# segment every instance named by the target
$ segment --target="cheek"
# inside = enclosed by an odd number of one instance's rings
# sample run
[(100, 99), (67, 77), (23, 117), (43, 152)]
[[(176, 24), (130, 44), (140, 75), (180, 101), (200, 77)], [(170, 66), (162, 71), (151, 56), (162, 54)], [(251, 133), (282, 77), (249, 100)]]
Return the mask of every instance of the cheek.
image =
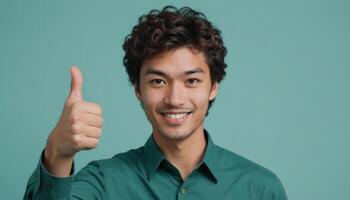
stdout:
[(155, 108), (162, 100), (162, 93), (158, 91), (150, 90), (144, 90), (143, 94), (142, 95), (142, 99), (144, 106), (146, 110), (154, 110), (154, 106)]
[(198, 91), (192, 91), (187, 94), (189, 94), (189, 98), (192, 102), (194, 104), (199, 108), (197, 109), (206, 109), (202, 107), (206, 107), (209, 102), (209, 96), (210, 94), (208, 89), (206, 89), (200, 88), (202, 89), (198, 89)]

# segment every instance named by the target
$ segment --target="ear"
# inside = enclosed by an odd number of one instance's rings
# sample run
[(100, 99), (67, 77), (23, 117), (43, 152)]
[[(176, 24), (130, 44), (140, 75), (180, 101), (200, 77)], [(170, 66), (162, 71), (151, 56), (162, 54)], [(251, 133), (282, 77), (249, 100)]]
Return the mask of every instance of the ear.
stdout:
[(142, 101), (142, 96), (140, 91), (139, 86), (137, 83), (134, 87), (134, 90), (135, 94), (139, 101)]
[(217, 81), (215, 81), (211, 88), (210, 97), (209, 95), (209, 100), (212, 100), (217, 96), (219, 85)]

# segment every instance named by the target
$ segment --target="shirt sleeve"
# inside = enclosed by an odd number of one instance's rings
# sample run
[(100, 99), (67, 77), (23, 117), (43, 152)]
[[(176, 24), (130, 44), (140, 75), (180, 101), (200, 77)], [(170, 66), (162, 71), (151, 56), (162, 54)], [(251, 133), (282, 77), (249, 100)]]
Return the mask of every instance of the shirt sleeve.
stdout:
[(54, 200), (58, 199), (62, 200), (77, 199), (88, 199), (86, 200), (94, 199), (103, 199), (104, 189), (104, 177), (100, 169), (99, 163), (95, 161), (90, 163), (75, 175), (74, 174), (74, 162), (73, 164), (70, 176), (66, 177), (57, 177), (49, 173), (46, 169), (42, 162), (44, 157), (43, 151), (39, 162), (36, 168), (29, 179), (27, 183), (26, 191), (23, 198), (25, 200)]

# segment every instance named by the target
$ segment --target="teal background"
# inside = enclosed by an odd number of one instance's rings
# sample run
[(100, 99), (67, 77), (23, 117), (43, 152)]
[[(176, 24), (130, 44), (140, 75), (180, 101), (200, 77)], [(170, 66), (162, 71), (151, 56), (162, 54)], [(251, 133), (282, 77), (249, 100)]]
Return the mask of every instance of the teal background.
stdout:
[(349, 153), (350, 129), (350, 59), (350, 2), (343, 0), (324, 1), (306, 0), (282, 1), (278, 0), (226, 1), (137, 1), (94, 1), (78, 0), (54, 1), (38, 0), (34, 1), (0, 0), (0, 118), (1, 148), (0, 183), (1, 199), (21, 199), (25, 190), (26, 182), (36, 165), (49, 133), (58, 120), (70, 86), (69, 68), (73, 63), (79, 66), (84, 76), (83, 94), (86, 101), (96, 102), (103, 107), (104, 115), (103, 135), (97, 149), (79, 153), (76, 158), (76, 165), (78, 170), (92, 160), (110, 157), (116, 153), (143, 145), (151, 132), (151, 128), (134, 95), (133, 89), (129, 83), (122, 63), (123, 52), (121, 47), (124, 38), (136, 23), (138, 17), (153, 8), (159, 9), (168, 4), (179, 6), (190, 6), (205, 13), (209, 19), (222, 30), (224, 40), (228, 50), (227, 60), (228, 66), (226, 79), (222, 82), (218, 96), (206, 121), (206, 126), (216, 143), (264, 166), (276, 173), (282, 181), (290, 200), (310, 200), (349, 199), (350, 159)]

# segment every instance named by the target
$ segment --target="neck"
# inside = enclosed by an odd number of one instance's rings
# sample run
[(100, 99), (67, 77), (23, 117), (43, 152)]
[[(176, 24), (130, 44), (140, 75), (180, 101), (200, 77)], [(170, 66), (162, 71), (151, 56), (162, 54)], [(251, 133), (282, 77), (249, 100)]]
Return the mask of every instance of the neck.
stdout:
[(194, 132), (188, 137), (182, 140), (172, 140), (164, 137), (156, 132), (154, 132), (154, 138), (167, 160), (177, 168), (180, 172), (184, 181), (188, 176), (199, 164), (202, 160), (206, 146), (206, 143), (203, 126)]

